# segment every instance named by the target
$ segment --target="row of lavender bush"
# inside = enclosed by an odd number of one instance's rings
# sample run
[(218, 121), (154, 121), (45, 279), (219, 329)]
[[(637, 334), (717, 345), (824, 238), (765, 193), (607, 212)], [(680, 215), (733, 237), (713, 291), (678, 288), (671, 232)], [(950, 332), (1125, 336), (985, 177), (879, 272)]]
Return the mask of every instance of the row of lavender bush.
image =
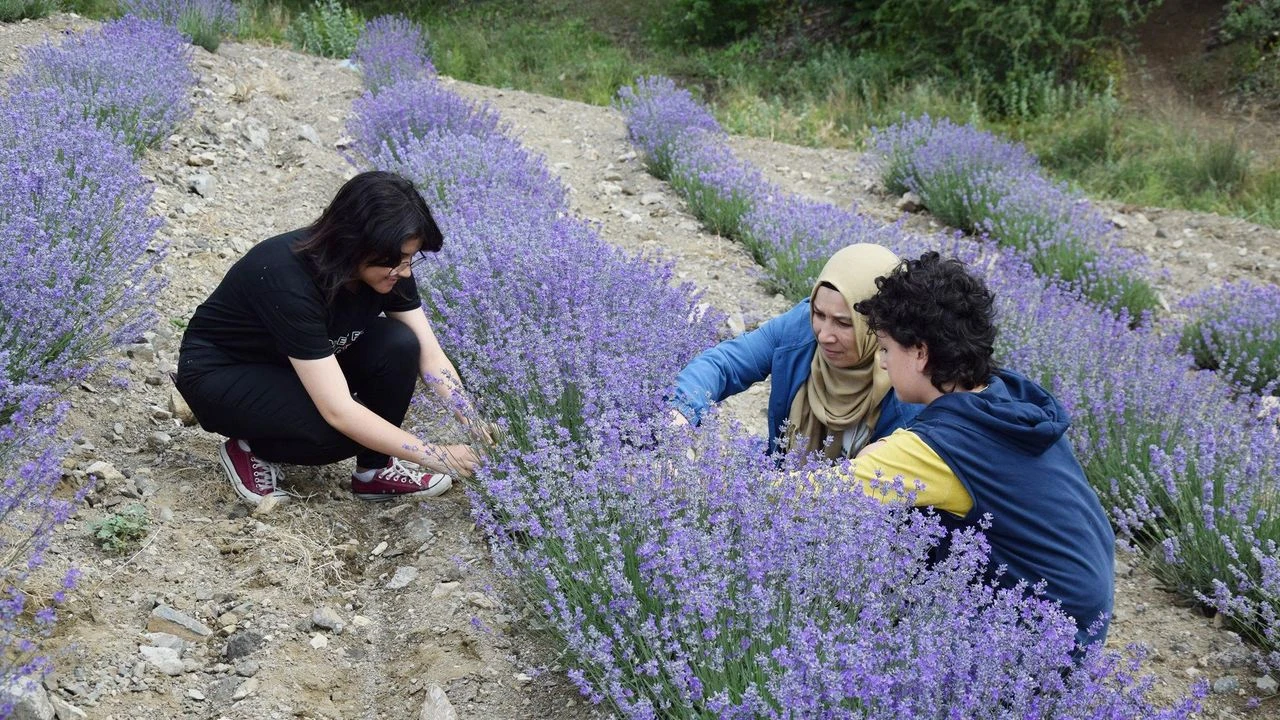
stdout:
[(1143, 255), (1117, 246), (1117, 228), (1086, 200), (1060, 182), (1048, 179), (1036, 159), (1023, 147), (972, 127), (925, 116), (879, 130), (872, 141), (886, 188), (894, 193), (916, 192), (933, 215), (952, 227), (986, 236), (1002, 245), (1021, 250), (1040, 274), (1061, 279), (1081, 291), (1083, 295), (1113, 310), (1125, 310), (1133, 319), (1159, 307), (1159, 298), (1150, 280), (1151, 269)]
[[(998, 590), (983, 580), (987, 552), (981, 534), (957, 535), (949, 561), (932, 567), (925, 558), (943, 531), (934, 518), (882, 503), (845, 488), (825, 488), (820, 498), (793, 486), (764, 455), (761, 442), (729, 427), (686, 433), (668, 427), (664, 396), (681, 364), (712, 343), (721, 318), (699, 313), (694, 289), (674, 283), (667, 265), (622, 253), (602, 241), (595, 227), (571, 215), (564, 186), (509, 134), (496, 114), (448, 92), (433, 79), (411, 69), (407, 76), (357, 100), (349, 126), (361, 163), (409, 176), (428, 198), (446, 234), (445, 248), (418, 280), (439, 336), (487, 415), (502, 428), (501, 439), (470, 489), (476, 520), (490, 534), (495, 555), (569, 649), (570, 675), (586, 696), (632, 718), (887, 717), (1188, 717), (1190, 702), (1166, 711), (1152, 706), (1131, 662), (1095, 650), (1077, 672), (1068, 673), (1074, 625), (1053, 605), (1019, 591)], [(356, 52), (362, 66), (423, 66), (414, 46), (378, 40), (375, 58)]]
[[(851, 211), (782, 194), (775, 187), (768, 196), (743, 192), (744, 178), (759, 177), (757, 170), (735, 159), (736, 170), (717, 173), (687, 170), (686, 157), (730, 157), (721, 132), (691, 96), (668, 80), (650, 78), (619, 93), (631, 136), (655, 171), (669, 176), (693, 173), (700, 192), (732, 202), (751, 197), (738, 211), (747, 238), (768, 238), (751, 248), (774, 275), (780, 267), (796, 273), (788, 282), (791, 298), (807, 297), (812, 280), (832, 249), (854, 241), (880, 242), (904, 256), (916, 255), (924, 245), (966, 258), (985, 276), (999, 298), (1000, 361), (1035, 376), (1061, 399), (1073, 418), (1072, 437), (1089, 477), (1125, 538), (1154, 551), (1148, 555), (1158, 574), (1174, 589), (1217, 607), (1267, 650), (1273, 667), (1280, 667), (1280, 573), (1275, 569), (1280, 553), (1280, 495), (1276, 486), (1280, 463), (1275, 411), (1261, 409), (1255, 397), (1237, 396), (1229, 384), (1211, 373), (1194, 373), (1192, 360), (1177, 348), (1177, 339), (1148, 326), (1132, 329), (1128, 314), (1099, 307), (1067, 285), (1047, 282), (1021, 254), (1009, 248), (974, 251), (963, 237), (912, 238), (896, 226), (880, 227)], [(955, 142), (968, 143), (972, 139), (960, 133)]]
[[(1062, 186), (1045, 179), (1033, 157), (1020, 148), (977, 130), (943, 121), (936, 123), (925, 118), (881, 131), (874, 139), (887, 187), (893, 192), (916, 191), (935, 215), (948, 224), (1018, 250), (1041, 275), (1058, 278), (1103, 305), (1137, 318), (1158, 305), (1158, 297), (1147, 278), (1150, 272), (1141, 256), (1115, 245), (1115, 230), (1099, 213)], [(666, 77), (643, 78), (620, 91), (617, 104), (626, 115), (632, 140), (643, 150), (651, 173), (669, 182), (687, 201), (691, 212), (715, 232), (740, 240), (769, 271), (769, 280), (783, 292), (802, 290), (813, 268), (794, 264), (788, 240), (775, 234), (794, 222), (858, 228), (846, 231), (873, 243), (882, 226), (862, 220), (856, 213), (790, 197), (727, 147), (721, 127), (705, 108)]]
[[(0, 102), (0, 349), (0, 476), (5, 479), (0, 506), (0, 684), (28, 682), (46, 672), (51, 662), (38, 651), (74, 574), (65, 577), (63, 590), (42, 594), (29, 585), (42, 563), (55, 530), (74, 508), (80, 497), (54, 492), (61, 478), (60, 458), (65, 446), (57, 428), (65, 410), (59, 394), (100, 366), (107, 350), (136, 339), (155, 318), (152, 301), (163, 280), (154, 270), (166, 250), (154, 237), (160, 222), (147, 214), (152, 189), (137, 165), (135, 154), (162, 141), (189, 112), (188, 95), (193, 82), (186, 43), (176, 32), (157, 24), (129, 17), (68, 38), (58, 46), (49, 41), (26, 51), (21, 69), (8, 82)], [(0, 701), (0, 718), (12, 711)]]
[(1280, 286), (1243, 280), (1205, 290), (1189, 297), (1179, 306), (1189, 316), (1180, 329), (1182, 349), (1192, 354), (1199, 367), (1219, 371), (1243, 390), (1256, 393), (1279, 394), (1280, 387)]

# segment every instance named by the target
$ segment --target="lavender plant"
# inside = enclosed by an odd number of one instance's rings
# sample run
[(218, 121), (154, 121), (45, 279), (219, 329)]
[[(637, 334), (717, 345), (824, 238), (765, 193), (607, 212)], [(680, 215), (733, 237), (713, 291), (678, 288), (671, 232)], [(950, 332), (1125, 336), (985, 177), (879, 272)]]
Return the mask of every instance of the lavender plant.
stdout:
[(57, 45), (47, 41), (26, 51), (23, 68), (9, 81), (10, 95), (52, 93), (59, 95), (54, 107), (74, 110), (103, 129), (119, 134), (121, 141), (137, 154), (165, 139), (190, 112), (188, 93), (195, 80), (190, 67), (190, 47), (177, 31), (159, 22), (129, 16), (76, 35)]
[(982, 233), (998, 243), (1023, 250), (1039, 273), (1062, 280), (1098, 303), (1136, 319), (1160, 304), (1143, 257), (1118, 247), (1113, 227), (1095, 210), (1060, 184), (1044, 178), (1037, 161), (1024, 148), (968, 126), (958, 126), (947, 120), (933, 121), (927, 116), (878, 131), (873, 140), (884, 183), (891, 192), (915, 191), (932, 213), (943, 222), (969, 232)]
[(375, 93), (402, 80), (415, 80), (433, 77), (436, 71), (428, 56), (429, 44), (427, 33), (420, 25), (401, 15), (386, 15), (374, 18), (367, 23), (355, 46), (352, 59), (360, 68), (365, 86), (371, 93)]
[(747, 211), (777, 192), (754, 167), (739, 160), (726, 145), (716, 142), (706, 142), (701, 130), (693, 130), (675, 140), (667, 150), (669, 154), (669, 180), (673, 188), (686, 199), (691, 212), (711, 230), (727, 237), (738, 238), (742, 233), (741, 221)]
[(353, 103), (352, 114), (347, 123), (348, 132), (357, 140), (356, 153), (368, 159), (384, 150), (394, 155), (414, 140), (436, 132), (477, 136), (493, 135), (504, 130), (497, 113), (485, 105), (476, 106), (447, 91), (436, 80), (407, 78), (381, 88), (376, 94), (371, 91), (365, 93)]
[(617, 92), (616, 106), (627, 118), (628, 135), (633, 143), (642, 150), (648, 169), (654, 176), (664, 180), (670, 178), (675, 141), (686, 133), (699, 130), (718, 136), (724, 132), (712, 115), (684, 89), (678, 88), (670, 78), (654, 76), (639, 78), (633, 86), (625, 86)]
[[(50, 660), (40, 654), (41, 642), (53, 630), (58, 607), (76, 581), (74, 569), (62, 578), (61, 588), (42, 596), (31, 583), (41, 569), (54, 532), (77, 506), (89, 484), (70, 497), (55, 496), (64, 448), (56, 436), (66, 408), (57, 401), (58, 389), (87, 375), (111, 346), (136, 337), (153, 318), (150, 300), (163, 279), (153, 271), (165, 248), (153, 241), (158, 222), (146, 214), (151, 189), (134, 162), (133, 153), (166, 135), (183, 112), (192, 77), (186, 63), (188, 50), (175, 32), (148, 21), (128, 18), (70, 39), (59, 48), (47, 43), (32, 50), (0, 103), (0, 349), (0, 527), (0, 684), (36, 682), (50, 667)], [(0, 717), (13, 709), (0, 705)]]
[[(732, 718), (841, 717), (856, 709), (856, 717), (1188, 717), (1194, 704), (1163, 710), (1154, 707), (1142, 690), (1126, 692), (1127, 673), (1115, 670), (1114, 659), (1096, 652), (1066, 678), (1075, 625), (1053, 605), (1026, 593), (1027, 588), (1001, 589), (985, 581), (986, 546), (980, 533), (954, 534), (948, 559), (930, 566), (928, 553), (944, 533), (934, 517), (869, 498), (851, 487), (825, 487), (818, 496), (778, 475), (753, 438), (725, 439), (711, 426), (699, 433), (674, 438), (655, 429), (662, 440), (644, 450), (606, 438), (585, 454), (578, 444), (545, 442), (531, 452), (509, 454), (482, 471), (478, 522), (491, 534), (498, 563), (524, 580), (524, 590), (564, 639), (577, 665), (569, 674), (586, 696), (632, 718)], [(526, 482), (531, 473), (558, 482)]]
[(155, 20), (174, 28), (190, 39), (192, 43), (215, 53), (223, 37), (233, 35), (239, 25), (239, 8), (229, 0), (121, 0), (120, 9), (125, 13), (146, 19)]
[[(64, 448), (53, 439), (64, 408), (49, 408), (52, 393), (48, 387), (16, 385), (0, 375), (0, 404), (8, 411), (0, 427), (0, 481), (5, 489), (0, 494), (0, 685), (38, 681), (52, 667), (50, 657), (41, 653), (41, 642), (50, 635), (67, 591), (74, 587), (77, 573), (72, 570), (62, 577), (60, 588), (46, 596), (32, 591), (31, 577), (41, 570), (54, 532), (68, 517), (83, 498), (83, 492), (67, 499), (54, 498), (53, 491), (61, 479), (61, 456)], [(0, 717), (8, 717), (13, 708), (0, 699)]]
[(61, 385), (81, 380), (99, 364), (104, 351), (138, 336), (155, 319), (151, 301), (164, 277), (153, 272), (165, 249), (153, 240), (160, 221), (147, 215), (152, 190), (134, 163), (129, 150), (117, 143), (114, 136), (81, 119), (76, 109), (62, 105), (65, 96), (55, 89), (38, 92), (16, 92), (0, 104), (0, 225), (0, 343), (7, 351), (0, 372), (12, 382)]
[(1190, 316), (1181, 329), (1180, 348), (1191, 354), (1199, 367), (1220, 372), (1234, 384), (1255, 393), (1275, 393), (1280, 375), (1280, 287), (1243, 280), (1203, 291), (1184, 300), (1180, 306)]

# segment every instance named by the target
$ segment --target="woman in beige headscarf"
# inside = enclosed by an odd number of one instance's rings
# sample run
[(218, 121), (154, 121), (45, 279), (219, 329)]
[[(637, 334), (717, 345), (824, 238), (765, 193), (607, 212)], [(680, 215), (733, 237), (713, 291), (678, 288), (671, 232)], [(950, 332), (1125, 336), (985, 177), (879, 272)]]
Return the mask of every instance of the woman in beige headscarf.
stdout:
[(887, 375), (878, 365), (876, 337), (869, 332), (864, 317), (852, 310), (854, 304), (876, 294), (875, 278), (888, 274), (901, 261), (890, 251), (876, 244), (855, 244), (834, 253), (821, 272), (808, 299), (756, 329), (711, 348), (690, 362), (677, 378), (673, 401), (675, 422), (698, 422), (706, 408), (772, 375), (772, 385), (768, 407), (770, 452), (798, 449), (823, 452), (828, 458), (853, 457), (862, 447), (905, 425), (922, 406), (901, 403), (892, 392)]

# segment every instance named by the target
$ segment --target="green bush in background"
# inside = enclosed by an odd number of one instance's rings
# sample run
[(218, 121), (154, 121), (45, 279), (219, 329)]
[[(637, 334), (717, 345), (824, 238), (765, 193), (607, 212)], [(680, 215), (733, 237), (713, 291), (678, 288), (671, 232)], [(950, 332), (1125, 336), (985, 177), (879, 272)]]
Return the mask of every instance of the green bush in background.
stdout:
[(364, 20), (360, 13), (344, 6), (337, 0), (316, 0), (312, 7), (295, 17), (285, 34), (287, 40), (300, 50), (327, 57), (345, 58), (351, 55), (364, 24)]
[(18, 20), (30, 18), (32, 19), (44, 17), (57, 9), (57, 0), (0, 0), (0, 22), (13, 22)]

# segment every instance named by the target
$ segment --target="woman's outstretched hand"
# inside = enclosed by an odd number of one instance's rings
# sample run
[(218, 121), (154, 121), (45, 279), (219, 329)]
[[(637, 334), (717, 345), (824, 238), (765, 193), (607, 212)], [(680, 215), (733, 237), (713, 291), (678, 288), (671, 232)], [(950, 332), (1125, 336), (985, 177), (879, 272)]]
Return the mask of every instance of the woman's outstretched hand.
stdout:
[(428, 448), (424, 456), (423, 466), (433, 471), (447, 473), (456, 477), (472, 477), (480, 464), (479, 458), (469, 446), (460, 444), (435, 445)]

